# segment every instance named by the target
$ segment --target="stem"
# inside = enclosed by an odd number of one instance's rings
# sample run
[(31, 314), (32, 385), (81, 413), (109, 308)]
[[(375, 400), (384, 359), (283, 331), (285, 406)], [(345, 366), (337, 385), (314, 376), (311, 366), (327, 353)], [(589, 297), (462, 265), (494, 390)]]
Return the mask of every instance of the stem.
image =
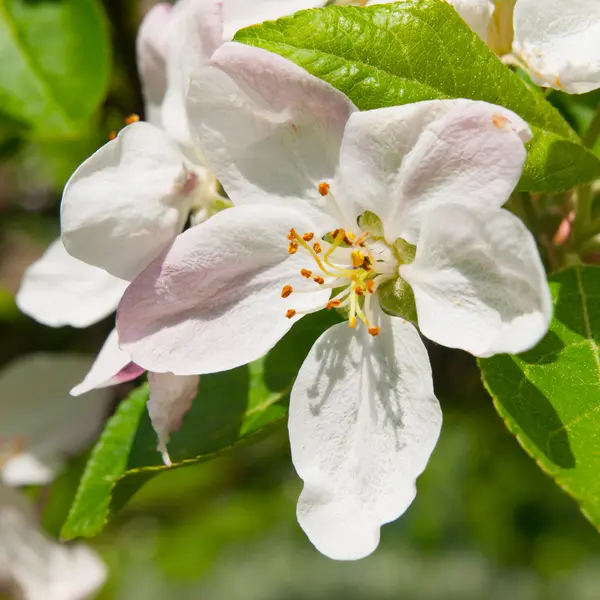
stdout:
[(591, 148), (594, 146), (597, 140), (600, 135), (600, 105), (599, 105), (589, 125), (587, 130), (583, 136), (583, 142), (586, 147)]

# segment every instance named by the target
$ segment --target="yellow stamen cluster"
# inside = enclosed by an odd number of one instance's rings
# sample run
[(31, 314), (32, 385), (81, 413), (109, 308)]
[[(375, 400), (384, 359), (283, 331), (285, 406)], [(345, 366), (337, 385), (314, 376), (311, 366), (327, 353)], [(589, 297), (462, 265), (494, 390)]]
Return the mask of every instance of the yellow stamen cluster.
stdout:
[[(329, 233), (333, 241), (321, 257), (323, 250), (320, 242), (316, 241), (311, 246), (308, 242), (312, 241), (314, 237), (314, 232), (307, 232), (300, 234), (292, 228), (287, 236), (289, 241), (288, 252), (293, 255), (301, 248), (310, 255), (323, 275), (313, 275), (313, 271), (305, 268), (301, 269), (300, 274), (307, 279), (312, 278), (314, 282), (321, 286), (325, 284), (325, 276), (333, 278), (333, 282), (327, 285), (334, 288), (335, 280), (348, 279), (349, 283), (348, 289), (335, 298), (330, 300), (327, 305), (328, 310), (345, 306), (349, 306), (349, 327), (355, 327), (358, 319), (364, 322), (370, 334), (376, 336), (380, 331), (379, 327), (372, 326), (368, 317), (368, 297), (376, 291), (376, 283), (374, 279), (377, 275), (373, 268), (374, 261), (368, 250), (365, 250), (365, 241), (370, 234), (366, 233), (357, 239), (354, 235), (342, 229), (337, 229)], [(350, 254), (352, 268), (342, 267), (332, 262), (332, 255), (338, 247), (353, 248)], [(285, 298), (289, 297), (293, 291), (292, 286), (286, 285), (282, 290), (281, 296)], [(297, 311), (291, 309), (285, 314), (289, 319), (296, 315)], [(319, 190), (323, 190), (327, 193), (329, 189), (328, 184), (321, 184)], [(362, 301), (360, 297), (364, 297), (364, 307)], [(338, 287), (344, 287), (343, 283)]]

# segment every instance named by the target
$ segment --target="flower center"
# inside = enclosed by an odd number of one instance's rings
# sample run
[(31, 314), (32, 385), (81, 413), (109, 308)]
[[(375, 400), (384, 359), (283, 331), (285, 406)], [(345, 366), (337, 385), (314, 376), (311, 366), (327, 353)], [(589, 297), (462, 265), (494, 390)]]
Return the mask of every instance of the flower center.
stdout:
[[(371, 309), (371, 298), (380, 284), (393, 278), (393, 274), (397, 269), (396, 261), (386, 244), (371, 238), (369, 232), (361, 232), (359, 236), (340, 228), (330, 232), (321, 240), (316, 240), (313, 232), (298, 233), (293, 227), (288, 234), (288, 253), (293, 254), (301, 252), (311, 259), (310, 268), (301, 268), (300, 275), (320, 287), (334, 290), (334, 295), (327, 304), (327, 309), (344, 308), (348, 310), (349, 327), (354, 328), (359, 320), (366, 325), (370, 334), (374, 336), (379, 334), (380, 328), (374, 324)], [(293, 293), (314, 292), (316, 288), (294, 290), (290, 284), (282, 288), (282, 297), (287, 298)], [(291, 308), (285, 315), (290, 319), (299, 312)]]

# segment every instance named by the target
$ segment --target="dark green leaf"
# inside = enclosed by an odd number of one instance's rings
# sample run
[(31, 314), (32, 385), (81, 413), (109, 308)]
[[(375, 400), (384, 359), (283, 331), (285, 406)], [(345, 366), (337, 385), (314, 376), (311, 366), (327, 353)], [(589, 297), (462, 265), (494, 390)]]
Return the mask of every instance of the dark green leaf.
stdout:
[(555, 108), (548, 103), (541, 93), (508, 69), (466, 25), (450, 5), (439, 0), (409, 0), (402, 2), (362, 8), (333, 6), (299, 13), (293, 16), (241, 30), (235, 37), (237, 41), (264, 48), (288, 58), (347, 94), (361, 110), (404, 104), (425, 100), (449, 98), (469, 98), (503, 105), (516, 112), (530, 124), (534, 134), (520, 188), (526, 191), (553, 191), (565, 189), (600, 176), (600, 160), (586, 149)]
[(110, 42), (107, 23), (101, 4), (96, 0), (0, 0), (0, 103), (2, 113), (31, 131), (31, 135), (46, 137), (63, 137), (73, 135), (91, 116), (105, 96), (110, 68)]
[[(289, 392), (299, 368), (314, 341), (320, 333), (339, 320), (335, 313), (323, 312), (303, 318), (292, 330), (263, 360), (228, 372), (202, 376), (198, 395), (178, 432), (173, 435), (169, 445), (169, 452), (175, 468), (196, 464), (212, 459), (240, 444), (259, 439), (285, 421)], [(109, 421), (89, 460), (70, 513), (61, 533), (63, 539), (71, 539), (79, 536), (90, 537), (99, 533), (112, 515), (123, 506), (146, 481), (166, 470), (156, 449), (157, 440), (145, 408), (149, 388), (145, 385), (133, 392), (119, 407), (116, 413)]]
[(559, 485), (579, 502), (584, 513), (596, 526), (600, 527), (600, 370), (600, 266), (574, 266), (553, 275), (550, 284), (554, 300), (555, 314), (549, 333), (532, 351), (516, 356), (503, 355), (479, 361), (485, 385), (492, 396), (496, 407), (510, 430), (543, 470), (553, 477)]

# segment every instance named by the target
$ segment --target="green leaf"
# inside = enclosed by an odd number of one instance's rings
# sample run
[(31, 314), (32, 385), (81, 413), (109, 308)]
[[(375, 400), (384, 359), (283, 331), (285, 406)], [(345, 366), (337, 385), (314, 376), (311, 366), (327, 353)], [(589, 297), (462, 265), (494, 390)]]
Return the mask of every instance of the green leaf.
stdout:
[(3, 116), (15, 120), (30, 131), (32, 136), (45, 137), (67, 137), (76, 133), (100, 105), (106, 94), (111, 62), (110, 41), (107, 22), (102, 6), (98, 0), (0, 0), (0, 103)]
[(506, 67), (468, 27), (448, 3), (437, 0), (407, 0), (403, 2), (362, 8), (335, 6), (300, 12), (292, 16), (239, 31), (235, 37), (236, 41), (266, 49), (288, 58), (345, 93), (362, 110), (444, 98), (469, 98), (503, 105), (517, 113), (530, 124), (535, 138), (528, 144), (529, 154), (519, 189), (526, 191), (554, 191), (566, 189), (600, 176), (600, 160), (582, 146), (579, 139), (554, 107), (548, 103), (540, 92)]
[(554, 302), (554, 317), (548, 335), (532, 350), (517, 356), (503, 355), (479, 361), (484, 382), (508, 428), (516, 436), (523, 447), (536, 461), (540, 467), (555, 479), (559, 486), (575, 498), (590, 521), (600, 528), (600, 350), (600, 266), (574, 266), (559, 272), (549, 279)]
[[(314, 341), (320, 333), (340, 319), (334, 312), (322, 311), (302, 319), (282, 341), (261, 361), (227, 372), (202, 376), (198, 395), (178, 432), (173, 435), (169, 444), (169, 452), (174, 465), (170, 469), (193, 465), (215, 458), (241, 444), (260, 439), (285, 421), (289, 394), (298, 370)], [(98, 534), (112, 517), (146, 481), (166, 470), (156, 449), (156, 437), (145, 408), (149, 392), (148, 385), (143, 385), (121, 403), (115, 414), (108, 422), (90, 457), (68, 517), (61, 531), (62, 538), (66, 540), (81, 536), (90, 537)]]

